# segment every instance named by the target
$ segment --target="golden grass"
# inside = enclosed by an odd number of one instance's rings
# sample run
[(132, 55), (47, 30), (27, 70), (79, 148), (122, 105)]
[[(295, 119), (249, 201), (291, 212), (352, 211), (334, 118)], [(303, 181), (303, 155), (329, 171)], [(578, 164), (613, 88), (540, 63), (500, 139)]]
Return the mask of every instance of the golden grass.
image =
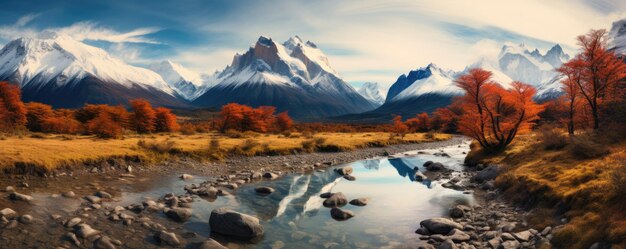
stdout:
[[(248, 134), (243, 138), (230, 138), (217, 133), (206, 133), (193, 135), (170, 134), (138, 135), (125, 136), (124, 139), (113, 139), (109, 140), (97, 139), (92, 136), (77, 136), (57, 135), (35, 136), (5, 137), (0, 140), (0, 169), (11, 167), (17, 164), (25, 164), (43, 168), (49, 170), (66, 165), (78, 164), (88, 161), (95, 161), (115, 157), (138, 157), (150, 160), (156, 156), (155, 152), (137, 145), (140, 140), (150, 143), (158, 143), (168, 141), (173, 141), (174, 149), (182, 154), (191, 155), (202, 155), (202, 152), (210, 149), (210, 140), (215, 137), (219, 142), (219, 151), (233, 152), (244, 144), (246, 140), (253, 140), (259, 144), (242, 154), (249, 155), (255, 155), (264, 153), (285, 154), (301, 149), (303, 140), (311, 139), (297, 134), (287, 137), (277, 134)], [(376, 144), (386, 145), (393, 143), (414, 143), (449, 139), (450, 135), (438, 134), (432, 139), (427, 139), (424, 134), (408, 134), (402, 141), (390, 140), (388, 133), (377, 133), (316, 133), (313, 138), (324, 138), (324, 144), (347, 150), (366, 147)]]
[(621, 244), (626, 236), (626, 217), (616, 201), (612, 179), (613, 173), (624, 168), (616, 167), (615, 160), (626, 155), (626, 143), (622, 142), (608, 145), (604, 144), (600, 145), (609, 149), (609, 154), (598, 158), (590, 159), (584, 159), (572, 152), (570, 148), (572, 144), (560, 150), (545, 150), (536, 135), (532, 134), (521, 137), (504, 152), (498, 155), (485, 156), (484, 162), (499, 164), (505, 166), (505, 172), (496, 179), (496, 185), (504, 189), (508, 197), (523, 205), (535, 207), (539, 218), (535, 217), (537, 226), (557, 225), (554, 210), (550, 213), (543, 212), (546, 208), (565, 207), (567, 211), (564, 215), (571, 220), (562, 230), (556, 233), (553, 243), (557, 248), (587, 248), (592, 244), (601, 240), (610, 241)]

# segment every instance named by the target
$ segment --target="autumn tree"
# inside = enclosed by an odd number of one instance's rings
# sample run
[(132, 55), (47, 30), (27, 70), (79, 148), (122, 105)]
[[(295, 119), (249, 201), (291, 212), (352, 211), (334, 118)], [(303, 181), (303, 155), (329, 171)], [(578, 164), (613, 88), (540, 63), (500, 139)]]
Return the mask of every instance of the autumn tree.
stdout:
[(455, 80), (455, 84), (466, 93), (460, 100), (463, 111), (459, 118), (458, 126), (460, 132), (477, 140), (481, 147), (491, 151), (498, 151), (503, 149), (512, 142), (516, 135), (530, 130), (532, 123), (539, 118), (538, 114), (542, 111), (543, 106), (535, 103), (532, 99), (536, 91), (532, 86), (519, 82), (513, 82), (510, 89), (505, 89), (498, 84), (490, 80), (492, 73), (481, 69), (473, 69), (468, 73), (461, 76)]
[(155, 131), (156, 119), (156, 114), (150, 103), (148, 101), (141, 99), (136, 99), (130, 101), (133, 111), (132, 117), (132, 121), (135, 131), (139, 133), (149, 133)]
[(179, 130), (180, 126), (177, 122), (177, 116), (172, 113), (170, 109), (161, 107), (155, 109), (156, 118), (155, 125), (155, 130), (158, 132), (174, 132)]
[(568, 85), (572, 85), (581, 97), (587, 104), (591, 112), (593, 119), (593, 129), (596, 130), (600, 128), (601, 120), (600, 112), (606, 103), (612, 101), (619, 100), (624, 97), (622, 95), (624, 80), (626, 76), (626, 65), (614, 52), (607, 49), (607, 31), (602, 29), (600, 30), (591, 30), (588, 34), (577, 37), (581, 52), (577, 55), (569, 62), (564, 64), (558, 71), (567, 77), (565, 84), (566, 91), (574, 89), (567, 89)]
[(111, 114), (104, 112), (100, 112), (96, 118), (90, 120), (87, 124), (87, 128), (89, 133), (95, 135), (100, 138), (116, 138), (121, 136), (123, 130), (121, 126), (117, 123), (112, 120)]
[(449, 133), (458, 132), (458, 120), (463, 111), (460, 99), (456, 98), (451, 104), (446, 107), (436, 109), (433, 113), (431, 120), (431, 126), (434, 129)]
[(289, 117), (288, 112), (285, 111), (278, 114), (276, 118), (276, 124), (279, 131), (286, 131), (291, 129), (293, 125), (293, 120)]
[(407, 125), (409, 131), (412, 132), (425, 132), (429, 130), (430, 128), (430, 119), (427, 113), (424, 113), (426, 112), (416, 115), (416, 117), (412, 118), (406, 120), (405, 124)]
[(43, 120), (50, 118), (55, 114), (51, 106), (44, 104), (36, 102), (30, 102), (26, 104), (27, 113), (26, 118), (27, 116), (27, 122), (26, 126), (30, 131), (37, 132), (42, 132), (43, 130), (42, 128)]
[(408, 126), (402, 121), (402, 117), (398, 115), (396, 115), (393, 117), (392, 124), (392, 129), (391, 129), (393, 133), (403, 138), (406, 133), (408, 130)]
[(219, 121), (220, 125), (220, 132), (224, 132), (229, 129), (233, 129), (242, 130), (243, 128), (241, 124), (245, 117), (245, 113), (251, 111), (251, 108), (247, 106), (234, 103), (230, 103), (221, 107), (220, 116), (221, 117)]
[(8, 83), (9, 82), (0, 82), (0, 130), (12, 130), (19, 129), (25, 126), (27, 122), (26, 114), (27, 110), (24, 104), (21, 100), (21, 93), (19, 87)]

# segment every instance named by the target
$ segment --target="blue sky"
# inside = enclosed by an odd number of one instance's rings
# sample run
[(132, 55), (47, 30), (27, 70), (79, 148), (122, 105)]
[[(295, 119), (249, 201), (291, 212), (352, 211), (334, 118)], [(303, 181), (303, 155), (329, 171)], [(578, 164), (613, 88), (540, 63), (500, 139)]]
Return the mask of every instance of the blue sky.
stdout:
[(524, 43), (530, 47), (537, 47), (543, 52), (558, 42), (570, 53), (575, 52), (575, 37), (593, 28), (609, 28), (612, 22), (626, 17), (626, 1), (594, 0), (544, 1), (540, 0), (512, 1), (487, 0), (483, 1), (444, 0), (440, 1), (397, 0), (379, 1), (364, 0), (344, 1), (280, 1), (276, 0), (212, 1), (190, 0), (115, 1), (65, 0), (56, 1), (22, 0), (18, 1), (2, 1), (0, 12), (0, 44), (22, 36), (34, 36), (45, 30), (64, 32), (75, 38), (107, 50), (113, 55), (134, 65), (143, 65), (165, 59), (170, 59), (198, 72), (210, 73), (223, 68), (230, 63), (234, 54), (244, 52), (261, 34), (282, 41), (296, 35), (314, 42), (328, 55), (330, 63), (346, 80), (354, 85), (367, 81), (376, 81), (387, 87), (401, 74), (433, 62), (444, 68), (459, 70), (480, 57), (495, 54), (505, 42)]

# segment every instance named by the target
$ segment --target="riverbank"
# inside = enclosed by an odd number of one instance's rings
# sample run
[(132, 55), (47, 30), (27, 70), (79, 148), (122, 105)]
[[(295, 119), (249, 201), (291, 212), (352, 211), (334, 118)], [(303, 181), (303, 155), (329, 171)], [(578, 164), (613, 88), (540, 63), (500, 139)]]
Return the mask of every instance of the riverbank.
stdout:
[(270, 134), (246, 133), (229, 134), (209, 133), (190, 135), (175, 134), (137, 135), (128, 135), (121, 139), (104, 140), (88, 136), (78, 136), (35, 134), (7, 137), (3, 135), (0, 139), (0, 170), (9, 174), (25, 174), (47, 176), (66, 173), (67, 174), (85, 169), (119, 167), (130, 165), (143, 166), (180, 161), (195, 161), (199, 164), (217, 162), (234, 158), (262, 155), (300, 155), (310, 152), (330, 152), (353, 151), (357, 149), (403, 144), (410, 144), (446, 140), (451, 135), (418, 133), (408, 134), (402, 139), (392, 137), (389, 133), (377, 132), (364, 133)]
[(552, 233), (550, 243), (556, 248), (609, 248), (613, 246), (625, 247), (626, 229), (626, 215), (624, 211), (624, 184), (626, 177), (626, 145), (619, 142), (610, 143), (583, 135), (579, 135), (582, 139), (566, 140), (558, 147), (544, 141), (535, 134), (520, 137), (503, 153), (495, 155), (484, 155), (475, 149), (470, 154), (471, 163), (493, 164), (499, 166), (496, 171), (498, 176), (493, 185), (498, 188), (499, 196), (517, 206), (529, 211), (527, 215), (528, 225), (539, 230), (544, 227), (551, 227)]

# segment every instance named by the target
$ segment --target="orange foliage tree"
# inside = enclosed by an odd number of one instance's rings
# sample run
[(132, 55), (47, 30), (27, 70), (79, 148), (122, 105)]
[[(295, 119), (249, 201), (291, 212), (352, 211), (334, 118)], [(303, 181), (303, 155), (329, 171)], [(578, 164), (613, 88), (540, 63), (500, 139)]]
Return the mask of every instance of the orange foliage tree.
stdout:
[(133, 111), (133, 115), (132, 119), (134, 128), (136, 132), (141, 133), (149, 133), (155, 131), (156, 119), (156, 114), (150, 103), (148, 101), (141, 99), (136, 99), (130, 101)]
[[(567, 77), (564, 83), (565, 91), (574, 107), (575, 101), (574, 97), (578, 95), (586, 102), (593, 119), (593, 129), (596, 130), (600, 128), (601, 120), (600, 113), (605, 104), (612, 101), (618, 101), (623, 98), (624, 80), (626, 77), (626, 65), (614, 52), (607, 49), (607, 31), (602, 29), (600, 30), (592, 30), (588, 33), (577, 38), (582, 51), (570, 61), (562, 66), (558, 71)], [(571, 95), (568, 91), (575, 91), (577, 95)], [(572, 116), (570, 119), (572, 123), (574, 119)]]
[(25, 126), (27, 122), (26, 114), (27, 110), (24, 104), (21, 100), (21, 93), (18, 87), (7, 82), (0, 82), (0, 130), (12, 130), (19, 129)]
[(91, 120), (87, 124), (87, 128), (88, 132), (97, 136), (101, 138), (115, 138), (120, 137), (123, 131), (122, 126), (115, 122), (113, 120), (110, 113), (106, 112), (100, 112), (97, 117)]
[(280, 131), (286, 131), (291, 129), (293, 125), (293, 120), (289, 117), (288, 112), (282, 112), (278, 114), (276, 118), (276, 123), (279, 130)]
[(171, 112), (171, 110), (167, 108), (160, 107), (155, 109), (156, 118), (155, 125), (155, 130), (158, 132), (174, 132), (179, 130), (181, 126), (177, 123), (177, 119), (175, 115)]
[(235, 103), (230, 103), (223, 106), (220, 112), (220, 119), (217, 121), (220, 132), (224, 132), (231, 129), (241, 131), (254, 131), (258, 132), (279, 131), (287, 130), (292, 126), (293, 122), (286, 112), (275, 115), (275, 107), (267, 106), (263, 106), (256, 108)]
[(50, 118), (55, 114), (51, 106), (44, 104), (36, 102), (30, 102), (26, 104), (27, 114), (27, 122), (26, 126), (30, 131), (37, 132), (42, 132), (43, 130), (42, 125), (44, 120)]
[(517, 134), (530, 130), (532, 123), (539, 118), (538, 114), (543, 110), (543, 106), (535, 103), (532, 99), (536, 91), (532, 86), (518, 82), (513, 82), (510, 89), (504, 89), (498, 84), (490, 80), (492, 73), (481, 69), (473, 69), (468, 73), (454, 80), (456, 85), (466, 92), (460, 100), (463, 111), (459, 118), (458, 128), (460, 132), (477, 140), (481, 147), (491, 151), (501, 150), (511, 143)]
[(416, 117), (412, 118), (406, 120), (405, 124), (407, 125), (409, 131), (412, 132), (425, 132), (429, 130), (430, 130), (430, 118), (426, 112), (416, 115)]
[(401, 137), (401, 138), (404, 137), (404, 136), (408, 130), (408, 126), (403, 122), (402, 121), (402, 117), (398, 115), (396, 115), (393, 117), (392, 124), (392, 129), (391, 129), (393, 133)]

